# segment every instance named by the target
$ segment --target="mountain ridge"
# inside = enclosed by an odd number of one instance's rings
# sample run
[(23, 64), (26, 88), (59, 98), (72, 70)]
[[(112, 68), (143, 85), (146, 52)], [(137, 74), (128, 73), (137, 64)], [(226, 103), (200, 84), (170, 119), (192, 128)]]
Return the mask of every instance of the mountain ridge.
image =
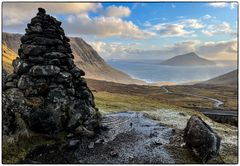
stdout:
[[(77, 66), (79, 68), (84, 70), (86, 74), (86, 78), (109, 81), (114, 82), (129, 84), (145, 84), (145, 82), (143, 81), (131, 78), (129, 75), (112, 67), (106, 63), (90, 45), (81, 38), (79, 37), (70, 37), (70, 43), (73, 53), (74, 57), (74, 61)], [(2, 40), (10, 50), (14, 51), (17, 55), (18, 52), (18, 48), (20, 47), (20, 39), (22, 36), (22, 34), (11, 33), (3, 32), (2, 35)]]
[(212, 85), (221, 85), (233, 87), (237, 87), (238, 85), (238, 71), (237, 69), (232, 71), (221, 75), (208, 80), (203, 82), (197, 84)]
[(189, 53), (175, 56), (160, 63), (160, 65), (177, 66), (211, 66), (215, 65), (215, 62), (208, 60), (204, 58), (199, 57), (196, 53), (192, 52)]

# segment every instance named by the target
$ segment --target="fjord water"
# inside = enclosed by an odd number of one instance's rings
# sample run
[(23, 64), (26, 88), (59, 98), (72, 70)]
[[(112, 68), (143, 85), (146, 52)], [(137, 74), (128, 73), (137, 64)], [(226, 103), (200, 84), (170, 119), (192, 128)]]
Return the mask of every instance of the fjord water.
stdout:
[(231, 71), (235, 69), (237, 69), (237, 62), (228, 62), (218, 61), (216, 62), (217, 66), (187, 66), (189, 67), (183, 66), (172, 66), (160, 65), (161, 60), (140, 60), (136, 61), (130, 60), (107, 60), (108, 65), (109, 64), (113, 67), (127, 73), (128, 74), (134, 78), (143, 80), (149, 83), (160, 82), (173, 82), (179, 84), (188, 82), (203, 81), (207, 80), (212, 78), (226, 73)]

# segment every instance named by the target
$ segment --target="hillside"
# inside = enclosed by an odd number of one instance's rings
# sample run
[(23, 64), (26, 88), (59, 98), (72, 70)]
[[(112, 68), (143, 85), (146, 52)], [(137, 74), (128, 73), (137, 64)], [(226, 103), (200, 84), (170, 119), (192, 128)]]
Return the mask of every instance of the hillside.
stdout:
[[(86, 74), (86, 78), (90, 78), (99, 80), (103, 80), (122, 83), (129, 84), (144, 84), (144, 82), (139, 80), (134, 79), (125, 73), (115, 69), (108, 65), (98, 54), (93, 48), (82, 39), (77, 37), (71, 37), (70, 40), (71, 47), (73, 52), (75, 64), (80, 68), (84, 70)], [(20, 39), (22, 35), (20, 34), (3, 33), (3, 37), (2, 38), (3, 42), (5, 42), (7, 47), (12, 50), (17, 54), (19, 46), (20, 46)]]
[(219, 85), (226, 86), (237, 87), (238, 83), (238, 73), (237, 69), (235, 70), (230, 72), (219, 76), (203, 82), (199, 84), (204, 84)]
[(196, 54), (193, 52), (190, 53), (181, 55), (179, 55), (164, 61), (160, 63), (161, 65), (178, 66), (208, 66), (215, 65), (215, 63), (214, 62), (200, 57)]
[(16, 53), (7, 47), (5, 43), (3, 43), (2, 46), (2, 54), (3, 68), (9, 73), (13, 70), (12, 63), (13, 60), (16, 59), (17, 55)]

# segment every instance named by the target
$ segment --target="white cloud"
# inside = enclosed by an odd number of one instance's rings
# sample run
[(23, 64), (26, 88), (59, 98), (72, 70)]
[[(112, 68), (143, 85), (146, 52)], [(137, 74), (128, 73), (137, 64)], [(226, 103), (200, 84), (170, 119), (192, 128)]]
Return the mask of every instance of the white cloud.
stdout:
[(160, 23), (162, 24), (158, 24), (154, 26), (153, 25), (153, 29), (157, 31), (157, 33), (161, 36), (168, 37), (185, 36), (192, 36), (194, 32), (195, 31), (188, 31), (184, 29), (185, 27), (185, 25), (184, 24), (172, 23)]
[(232, 29), (231, 28), (229, 24), (230, 23), (224, 22), (223, 22), (219, 24), (209, 25), (205, 28), (207, 29), (202, 30), (202, 33), (208, 36), (218, 35), (221, 34), (225, 34), (236, 35), (236, 32)]
[(197, 53), (198, 53), (202, 55), (207, 58), (214, 59), (232, 60), (236, 60), (237, 58), (237, 41), (235, 40), (231, 40), (233, 41), (227, 41), (211, 42), (207, 42), (202, 45), (198, 48)]
[(227, 6), (227, 3), (223, 2), (212, 2), (214, 3), (210, 3), (207, 5), (218, 8), (223, 8)]
[[(38, 6), (39, 7), (45, 8), (48, 13), (52, 15), (58, 14), (65, 15), (66, 19), (62, 25), (67, 33), (71, 35), (91, 35), (99, 37), (110, 37), (114, 36), (135, 39), (143, 39), (151, 37), (155, 35), (153, 32), (146, 31), (141, 29), (131, 21), (125, 21), (122, 17), (130, 16), (131, 12), (128, 7), (120, 6), (110, 6), (105, 10), (101, 4), (102, 3), (3, 3), (3, 21), (4, 29), (19, 29), (20, 26), (24, 31), (24, 27), (30, 19), (36, 15)], [(96, 12), (98, 15), (94, 17), (89, 17), (89, 12)]]
[(196, 19), (187, 19), (183, 21), (182, 20), (182, 25), (183, 23), (186, 27), (190, 27), (195, 29), (199, 29), (204, 27), (204, 26), (201, 22), (200, 20)]
[(152, 25), (149, 21), (145, 21), (143, 25), (143, 26), (147, 27), (151, 27)]
[(136, 43), (127, 44), (115, 43), (108, 43), (100, 41), (96, 41), (98, 42), (89, 42), (89, 43), (99, 54), (99, 55), (105, 59), (116, 59), (129, 58), (128, 55), (128, 51), (135, 48), (134, 47), (138, 44)]
[[(153, 25), (151, 29), (157, 32), (160, 36), (167, 37), (192, 37), (196, 36), (195, 31), (195, 29), (200, 29), (204, 27), (203, 23), (202, 23), (201, 19), (182, 19), (172, 22), (162, 23), (154, 25)], [(147, 22), (145, 22), (144, 26), (149, 25), (151, 25)]]
[(188, 41), (183, 41), (178, 43), (172, 44), (174, 45), (165, 46), (165, 49), (168, 50), (168, 51), (176, 54), (176, 53), (180, 54), (184, 53), (193, 52), (196, 50), (196, 46), (201, 43), (199, 42), (201, 41), (195, 40), (190, 40), (192, 41), (186, 40)]
[(234, 2), (230, 3), (230, 9), (234, 9), (237, 5), (238, 7), (238, 3), (237, 2)]
[(207, 20), (212, 18), (212, 16), (208, 14), (207, 14), (203, 16), (203, 20)]
[(35, 16), (37, 12), (37, 8), (41, 7), (46, 9), (48, 14), (49, 13), (53, 15), (56, 14), (69, 14), (84, 13), (91, 12), (89, 11), (95, 12), (102, 8), (102, 5), (99, 3), (9, 3), (5, 2), (7, 3), (3, 3), (3, 24), (7, 26), (22, 24), (26, 21), (30, 20), (33, 16)]
[(220, 8), (229, 7), (230, 9), (234, 9), (238, 4), (237, 2), (212, 2), (214, 3), (209, 3), (208, 5), (216, 8)]
[(185, 40), (187, 41), (178, 42), (170, 45), (166, 45), (158, 49), (145, 50), (143, 49), (136, 49), (140, 46), (137, 44), (125, 44), (115, 43), (93, 42), (90, 43), (104, 59), (109, 59), (113, 58), (118, 59), (165, 59), (170, 58), (177, 55), (185, 54), (191, 52), (196, 52), (199, 56), (214, 60), (237, 60), (237, 41), (235, 40), (228, 41), (210, 42), (201, 43), (199, 40)]
[(126, 53), (127, 51), (127, 56), (124, 56), (130, 58), (145, 59), (166, 59), (174, 56), (191, 52), (193, 52), (196, 50), (196, 46), (201, 42), (197, 40), (190, 40), (192, 41), (186, 40), (188, 41), (184, 41), (177, 43), (175, 43), (171, 45), (167, 45), (160, 47), (162, 48), (156, 49), (147, 50), (139, 49), (133, 49), (125, 50)]
[(126, 17), (130, 15), (131, 14), (131, 10), (127, 7), (121, 6), (109, 6), (103, 14), (104, 16), (109, 17)]
[(114, 17), (103, 17), (103, 16), (91, 18), (87, 15), (85, 14), (81, 14), (74, 17), (74, 21), (72, 21), (72, 15), (70, 18), (71, 22), (66, 23), (64, 26), (66, 30), (68, 30), (69, 35), (70, 34), (78, 34), (93, 35), (99, 37), (110, 37), (114, 36), (133, 39), (138, 39), (136, 40), (145, 39), (151, 37), (155, 35), (153, 32), (142, 30), (137, 26), (130, 21), (126, 21), (120, 18)]

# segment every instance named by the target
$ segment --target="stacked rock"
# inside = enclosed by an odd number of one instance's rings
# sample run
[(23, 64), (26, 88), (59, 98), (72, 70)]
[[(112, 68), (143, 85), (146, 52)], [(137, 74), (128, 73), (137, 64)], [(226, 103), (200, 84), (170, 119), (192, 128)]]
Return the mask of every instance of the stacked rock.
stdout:
[(18, 51), (19, 57), (13, 61), (14, 72), (6, 77), (5, 90), (6, 94), (22, 93), (24, 97), (24, 106), (19, 110), (25, 122), (32, 131), (50, 134), (64, 130), (77, 135), (84, 135), (93, 136), (99, 125), (100, 116), (94, 102), (94, 97), (89, 89), (83, 76), (85, 75), (84, 71), (75, 66), (72, 53), (69, 42), (69, 38), (65, 36), (64, 30), (60, 27), (62, 22), (57, 21), (54, 17), (47, 15), (44, 9), (40, 8), (38, 10), (37, 16), (31, 19), (31, 23), (27, 25), (26, 33), (21, 39), (21, 45)]

